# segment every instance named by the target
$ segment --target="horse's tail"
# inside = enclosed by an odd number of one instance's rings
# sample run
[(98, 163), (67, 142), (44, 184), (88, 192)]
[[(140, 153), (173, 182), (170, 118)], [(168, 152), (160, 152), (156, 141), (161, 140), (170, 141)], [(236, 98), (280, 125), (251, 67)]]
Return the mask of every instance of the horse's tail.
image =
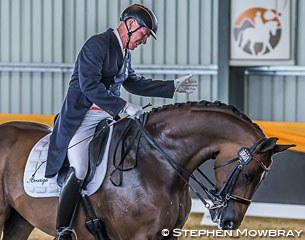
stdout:
[(245, 29), (240, 29), (238, 33), (237, 34), (237, 40), (236, 40), (238, 44), (238, 46), (242, 46), (241, 45), (243, 38), (243, 33)]

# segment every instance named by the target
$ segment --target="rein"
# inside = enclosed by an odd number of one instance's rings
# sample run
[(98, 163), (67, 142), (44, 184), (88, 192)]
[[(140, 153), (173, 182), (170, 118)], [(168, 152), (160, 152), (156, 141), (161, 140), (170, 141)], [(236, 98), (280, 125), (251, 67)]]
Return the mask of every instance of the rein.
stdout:
[[(239, 176), (244, 166), (248, 164), (253, 160), (259, 163), (265, 173), (270, 170), (272, 164), (268, 167), (261, 161), (251, 154), (256, 151), (256, 149), (259, 144), (263, 142), (266, 138), (262, 138), (255, 143), (249, 148), (244, 147), (239, 150), (236, 158), (227, 161), (222, 164), (215, 166), (214, 169), (218, 169), (233, 163), (237, 162), (230, 174), (228, 175), (224, 184), (217, 192), (216, 186), (198, 167), (197, 170), (208, 182), (213, 187), (210, 189), (200, 182), (193, 173), (191, 173), (179, 164), (165, 151), (155, 141), (148, 132), (140, 121), (137, 118), (136, 121), (137, 125), (142, 133), (149, 144), (157, 150), (163, 155), (164, 155), (169, 163), (174, 169), (185, 184), (189, 186), (190, 188), (203, 203), (208, 210), (214, 210), (222, 207), (226, 207), (229, 200), (233, 200), (237, 202), (248, 206), (251, 202), (251, 200), (232, 194), (236, 183)], [(208, 198), (212, 201), (213, 205), (211, 206), (204, 198), (195, 188), (191, 186), (189, 182), (183, 175), (190, 176), (201, 188), (205, 193)]]
[[(183, 175), (184, 172), (186, 176), (190, 176), (202, 189), (206, 194), (211, 201), (213, 202), (218, 200), (211, 190), (210, 190), (197, 179), (195, 175), (191, 173), (179, 164), (166, 152), (158, 145), (138, 119), (135, 120), (140, 130), (150, 145), (152, 146), (162, 154), (164, 155), (170, 164), (174, 169), (185, 184), (189, 186), (191, 190), (195, 193), (198, 198), (202, 201), (206, 208), (210, 209), (210, 205), (198, 191), (192, 186), (189, 183)], [(208, 177), (198, 168), (197, 170), (214, 188), (215, 189), (216, 187)]]
[[(134, 124), (133, 120), (129, 119), (126, 126), (125, 127), (120, 134), (118, 138), (120, 140), (115, 143), (113, 159), (112, 158), (114, 169), (110, 175), (110, 180), (114, 186), (121, 186), (123, 177), (123, 173), (124, 171), (128, 171), (134, 169), (137, 165), (137, 164), (139, 145), (141, 134), (140, 130), (138, 130), (134, 132), (132, 132)], [(135, 145), (135, 158), (133, 163), (132, 166), (126, 168), (124, 165), (127, 156), (129, 152)], [(118, 170), (119, 172), (119, 178), (118, 182), (115, 181), (113, 177), (114, 175)], [(132, 134), (130, 138), (133, 139), (128, 143), (127, 141), (126, 143), (127, 137), (131, 134)], [(122, 153), (118, 157), (118, 159), (120, 159), (118, 164), (116, 164), (116, 162), (117, 156), (119, 152)], [(143, 124), (146, 122), (147, 116), (143, 114)], [(119, 150), (118, 152), (119, 148), (120, 146), (120, 151)]]
[[(120, 161), (118, 165), (115, 164), (115, 156), (113, 160), (115, 168), (110, 175), (111, 182), (116, 186), (120, 186), (122, 184), (123, 172), (131, 170), (137, 166), (137, 157), (141, 136), (143, 136), (149, 144), (164, 156), (180, 178), (194, 193), (202, 202), (210, 212), (213, 221), (218, 220), (213, 217), (216, 211), (227, 206), (228, 201), (232, 200), (244, 205), (250, 205), (251, 200), (233, 194), (234, 189), (239, 176), (244, 166), (249, 164), (251, 161), (255, 160), (264, 171), (264, 173), (260, 181), (262, 181), (267, 173), (271, 168), (272, 164), (268, 167), (260, 160), (256, 158), (253, 154), (256, 150), (259, 144), (263, 142), (266, 138), (260, 139), (249, 148), (243, 147), (237, 152), (237, 157), (226, 161), (223, 163), (214, 167), (214, 170), (221, 168), (233, 163), (236, 163), (231, 171), (228, 175), (222, 187), (218, 189), (214, 183), (209, 178), (209, 177), (198, 168), (193, 172), (197, 171), (202, 177), (204, 177), (211, 186), (211, 188), (209, 188), (198, 180), (196, 176), (178, 163), (155, 141), (145, 127), (147, 119), (147, 114), (143, 114), (140, 119), (131, 120), (125, 129), (126, 130), (121, 133), (120, 140), (115, 147), (116, 151), (121, 143), (122, 148)], [(136, 145), (135, 154), (135, 161), (132, 167), (124, 168), (124, 162), (128, 153), (134, 145)], [(135, 130), (132, 137), (134, 139), (125, 146), (124, 142), (127, 137), (129, 132), (132, 130), (135, 123), (139, 130)], [(211, 203), (210, 203), (204, 198), (203, 194), (196, 190), (196, 188), (191, 185), (188, 180), (189, 176), (199, 186)], [(119, 171), (120, 177), (118, 183), (115, 183), (112, 178), (115, 171)]]

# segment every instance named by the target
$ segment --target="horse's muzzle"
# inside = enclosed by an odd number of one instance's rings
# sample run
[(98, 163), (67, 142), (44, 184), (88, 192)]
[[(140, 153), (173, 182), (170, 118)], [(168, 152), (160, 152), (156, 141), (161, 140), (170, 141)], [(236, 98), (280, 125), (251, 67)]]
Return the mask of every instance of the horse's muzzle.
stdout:
[(219, 227), (223, 230), (234, 230), (238, 228), (235, 223), (234, 220), (230, 219), (223, 219), (225, 220), (221, 220), (219, 223)]
[(236, 211), (227, 208), (227, 206), (223, 206), (221, 207), (217, 207), (213, 208), (213, 207), (209, 209), (210, 214), (211, 216), (211, 220), (216, 223), (218, 223), (218, 228), (222, 230), (234, 230), (238, 228), (240, 224), (240, 222), (236, 220), (234, 212)]
[(240, 222), (237, 214), (235, 210), (234, 210), (232, 206), (231, 208), (226, 207), (224, 208), (219, 209), (220, 212), (218, 218), (218, 227), (223, 230), (233, 230), (237, 229), (240, 225), (241, 221)]

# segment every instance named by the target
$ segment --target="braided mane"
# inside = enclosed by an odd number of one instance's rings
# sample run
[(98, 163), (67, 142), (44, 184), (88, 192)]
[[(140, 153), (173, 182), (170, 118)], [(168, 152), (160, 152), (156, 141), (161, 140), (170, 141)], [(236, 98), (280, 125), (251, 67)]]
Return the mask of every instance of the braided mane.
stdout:
[(153, 113), (160, 112), (168, 110), (187, 106), (196, 106), (210, 108), (208, 107), (218, 108), (222, 110), (226, 110), (232, 113), (241, 119), (247, 122), (252, 125), (259, 131), (263, 134), (263, 132), (261, 128), (255, 123), (245, 114), (243, 113), (233, 105), (228, 105), (219, 101), (216, 101), (212, 102), (203, 100), (199, 102), (190, 102), (190, 101), (183, 103), (178, 103), (166, 105), (157, 108), (153, 108), (150, 113)]

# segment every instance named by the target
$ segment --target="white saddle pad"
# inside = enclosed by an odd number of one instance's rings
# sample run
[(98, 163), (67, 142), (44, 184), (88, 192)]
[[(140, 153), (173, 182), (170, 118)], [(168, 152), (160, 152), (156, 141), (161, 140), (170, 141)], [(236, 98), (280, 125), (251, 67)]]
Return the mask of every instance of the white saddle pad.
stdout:
[[(50, 133), (37, 142), (31, 151), (26, 164), (23, 182), (25, 191), (29, 196), (34, 197), (54, 197), (59, 196), (60, 192), (60, 188), (57, 184), (57, 175), (52, 178), (45, 178), (44, 176), (45, 172), (47, 155), (49, 146), (50, 138)], [(110, 129), (110, 133), (107, 142), (104, 155), (102, 161), (97, 168), (94, 176), (90, 183), (87, 185), (87, 189), (82, 191), (82, 193), (89, 195), (93, 194), (98, 190), (102, 183), (105, 177), (107, 169), (108, 161), (108, 155), (109, 149), (113, 128), (111, 125)]]

